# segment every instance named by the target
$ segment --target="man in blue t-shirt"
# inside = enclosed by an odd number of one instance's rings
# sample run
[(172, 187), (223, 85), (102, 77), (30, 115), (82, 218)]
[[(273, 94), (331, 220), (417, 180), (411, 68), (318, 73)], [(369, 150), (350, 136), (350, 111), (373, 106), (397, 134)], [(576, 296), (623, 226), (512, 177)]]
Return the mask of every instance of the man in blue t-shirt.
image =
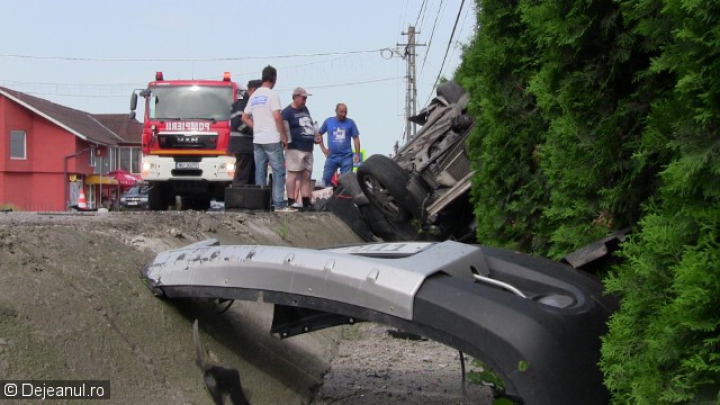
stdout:
[[(320, 128), (319, 133), (321, 137), (326, 133), (328, 134), (328, 147), (326, 148), (320, 137), (319, 141), (321, 148), (326, 157), (323, 175), (323, 180), (326, 187), (331, 185), (331, 180), (337, 168), (340, 168), (341, 175), (350, 172), (353, 166), (353, 162), (359, 163), (360, 159), (360, 144), (359, 131), (354, 121), (347, 117), (347, 106), (342, 103), (338, 103), (335, 110), (337, 116), (326, 119)], [(351, 145), (351, 139), (353, 140), (355, 152), (353, 152)]]
[[(286, 187), (289, 206), (299, 208), (307, 208), (311, 207), (310, 197), (312, 192), (310, 179), (314, 163), (313, 154), (316, 133), (314, 124), (306, 104), (307, 98), (310, 94), (301, 87), (297, 87), (292, 93), (292, 103), (282, 110), (281, 115), (289, 130), (291, 140), (285, 152), (286, 168), (287, 166)], [(297, 192), (296, 184), (298, 177), (300, 181), (300, 193), (301, 201), (296, 201)]]

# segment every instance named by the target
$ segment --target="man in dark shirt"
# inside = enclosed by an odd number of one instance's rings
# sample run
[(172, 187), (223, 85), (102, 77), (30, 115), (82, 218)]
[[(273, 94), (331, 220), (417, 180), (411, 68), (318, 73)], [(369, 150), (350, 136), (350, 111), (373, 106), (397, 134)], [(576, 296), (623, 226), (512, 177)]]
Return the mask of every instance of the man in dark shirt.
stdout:
[[(302, 87), (298, 87), (293, 91), (292, 103), (282, 110), (283, 121), (287, 122), (291, 139), (285, 152), (287, 169), (286, 184), (286, 189), (288, 197), (288, 204), (292, 206), (307, 208), (311, 206), (310, 197), (312, 192), (310, 179), (313, 166), (313, 151), (316, 133), (314, 123), (306, 106), (306, 101), (309, 94)], [(300, 193), (302, 205), (296, 204), (297, 189), (296, 184), (297, 179), (300, 179)]]
[(253, 93), (262, 84), (261, 80), (250, 80), (247, 85), (247, 90), (243, 97), (235, 101), (232, 106), (231, 119), (231, 136), (228, 149), (228, 153), (232, 153), (236, 156), (235, 171), (232, 186), (237, 187), (249, 184), (254, 184), (255, 170), (253, 139), (253, 129), (242, 122), (242, 116), (246, 105), (250, 97)]

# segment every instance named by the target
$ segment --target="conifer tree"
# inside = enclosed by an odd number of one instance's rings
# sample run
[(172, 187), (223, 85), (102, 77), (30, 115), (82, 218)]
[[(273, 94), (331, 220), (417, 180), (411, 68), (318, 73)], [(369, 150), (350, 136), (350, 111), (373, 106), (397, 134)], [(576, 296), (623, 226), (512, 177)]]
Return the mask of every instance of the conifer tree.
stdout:
[(602, 369), (615, 404), (663, 404), (720, 403), (720, 264), (720, 23), (720, 1), (661, 0), (511, 1), (476, 1), (479, 29), (473, 42), (466, 47), (456, 78), (471, 94), (470, 110), (478, 122), (469, 142), (475, 171), (473, 194), (479, 241), (557, 258), (619, 228), (632, 227), (632, 239), (621, 247), (623, 262), (604, 279), (608, 289), (622, 297), (621, 308), (612, 318), (608, 335), (603, 338)]

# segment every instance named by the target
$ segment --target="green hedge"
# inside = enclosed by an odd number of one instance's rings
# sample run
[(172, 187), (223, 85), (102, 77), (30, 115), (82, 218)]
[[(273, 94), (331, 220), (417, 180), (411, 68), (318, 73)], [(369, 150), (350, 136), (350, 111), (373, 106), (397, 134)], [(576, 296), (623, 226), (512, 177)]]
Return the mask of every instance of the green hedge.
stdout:
[(557, 258), (616, 230), (633, 226), (631, 240), (622, 246), (623, 262), (605, 276), (606, 287), (622, 297), (621, 308), (613, 317), (603, 343), (601, 367), (616, 404), (720, 403), (720, 200), (720, 1), (527, 1), (477, 0), (478, 32), (472, 43), (467, 46), (455, 78), (472, 94), (471, 112), (479, 122), (469, 142), (476, 172), (472, 193), (480, 242)]

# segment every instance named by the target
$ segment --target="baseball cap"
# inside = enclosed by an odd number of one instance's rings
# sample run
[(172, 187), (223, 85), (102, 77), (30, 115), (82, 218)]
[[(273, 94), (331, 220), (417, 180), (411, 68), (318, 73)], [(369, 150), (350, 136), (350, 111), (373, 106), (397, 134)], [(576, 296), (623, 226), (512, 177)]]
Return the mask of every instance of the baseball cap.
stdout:
[(311, 94), (307, 93), (307, 91), (301, 87), (296, 87), (293, 92), (293, 96), (300, 96), (304, 97), (311, 96)]
[(262, 86), (262, 80), (256, 79), (258, 80), (252, 80), (248, 81), (247, 86), (248, 89), (253, 88), (258, 88)]

